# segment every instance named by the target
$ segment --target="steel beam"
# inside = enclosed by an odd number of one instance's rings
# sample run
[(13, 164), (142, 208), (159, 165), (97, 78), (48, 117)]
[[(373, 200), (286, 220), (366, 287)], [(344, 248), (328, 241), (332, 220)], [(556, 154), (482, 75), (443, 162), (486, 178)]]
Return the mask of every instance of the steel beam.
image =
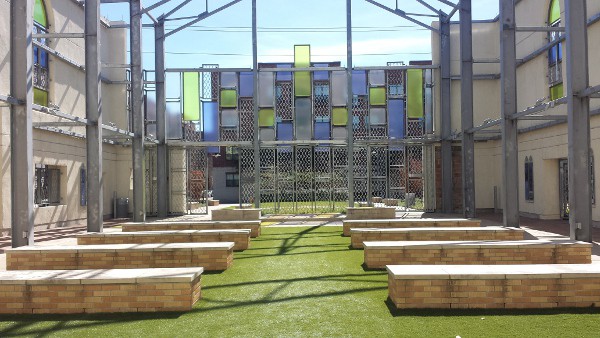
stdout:
[(103, 232), (103, 175), (102, 158), (103, 146), (102, 131), (101, 127), (102, 123), (101, 85), (100, 45), (100, 0), (87, 0), (85, 7), (85, 60), (86, 70), (85, 74), (86, 88), (86, 118), (88, 122), (86, 126), (87, 179), (87, 232)]
[(168, 163), (168, 147), (166, 143), (166, 102), (165, 79), (165, 39), (164, 35), (165, 31), (165, 22), (162, 20), (156, 24), (154, 29), (155, 37), (155, 69), (156, 91), (156, 117), (157, 139), (159, 143), (157, 147), (157, 197), (158, 217), (167, 217), (168, 213), (169, 198), (168, 181), (169, 174)]
[(450, 24), (445, 15), (440, 15), (440, 72), (441, 76), (440, 95), (441, 125), (441, 147), (440, 151), (441, 167), (442, 196), (441, 198), (442, 204), (441, 208), (443, 213), (450, 213), (454, 211), (453, 204), (452, 159), (452, 139), (451, 135), (452, 131), (451, 122), (451, 80), (450, 76), (451, 72), (450, 35)]
[(405, 19), (422, 27), (435, 32), (439, 32), (439, 30), (433, 27), (413, 18), (408, 15), (408, 13), (398, 9), (393, 9), (386, 6), (376, 1), (372, 0), (365, 0), (365, 1), (391, 13), (395, 14)]
[(468, 131), (473, 127), (473, 68), (472, 45), (472, 23), (471, 0), (462, 0), (460, 3), (460, 23), (461, 77), (461, 118), (462, 140), (462, 171), (463, 193), (463, 202), (464, 216), (468, 218), (475, 217), (475, 191), (474, 168), (474, 135)]
[(592, 207), (591, 203), (590, 174), (590, 116), (589, 97), (577, 95), (589, 87), (588, 56), (588, 45), (586, 21), (586, 0), (565, 0), (566, 36), (567, 51), (566, 55), (567, 69), (566, 75), (568, 106), (568, 161), (569, 211), (570, 235), (571, 239), (592, 242), (591, 221)]
[(33, 52), (32, 38), (33, 20), (33, 1), (10, 1), (10, 25), (11, 29), (10, 38), (10, 96), (16, 99), (19, 103), (13, 103), (10, 108), (11, 120), (10, 134), (11, 150), (10, 154), (11, 174), (11, 228), (12, 232), (11, 239), (13, 248), (34, 244), (33, 185), (33, 145), (32, 134), (33, 74), (33, 62), (32, 58)]
[(519, 227), (519, 207), (518, 142), (518, 121), (512, 117), (517, 113), (517, 85), (516, 62), (516, 41), (515, 0), (500, 0), (500, 16), (501, 80), (502, 84), (501, 93), (501, 100), (502, 104), (501, 111), (502, 148), (503, 184), (504, 189), (502, 197), (503, 201), (503, 225), (509, 227)]
[(200, 14), (193, 20), (177, 28), (172, 30), (165, 34), (165, 37), (171, 36), (171, 35), (176, 33), (188, 27), (213, 15), (234, 5), (240, 2), (242, 0), (232, 0), (232, 1), (210, 12), (206, 11)]
[(144, 136), (143, 95), (143, 79), (141, 41), (142, 28), (141, 21), (142, 18), (141, 13), (142, 8), (141, 4), (141, 0), (130, 0), (130, 51), (131, 73), (131, 101), (132, 127), (134, 135), (132, 142), (133, 191), (133, 222), (144, 222), (146, 217), (145, 202), (145, 171)]
[(260, 208), (260, 151), (259, 126), (259, 96), (258, 61), (258, 49), (257, 26), (257, 0), (252, 0), (252, 42), (253, 64), (253, 77), (254, 81), (253, 106), (254, 123), (253, 127), (254, 131), (253, 143), (254, 155), (254, 205), (256, 208)]
[(354, 143), (353, 120), (353, 100), (352, 77), (353, 61), (352, 28), (352, 7), (351, 0), (346, 0), (346, 9), (347, 53), (347, 63), (346, 67), (347, 81), (347, 111), (348, 115), (347, 128), (347, 152), (348, 160), (347, 158), (348, 166), (348, 207), (354, 207)]

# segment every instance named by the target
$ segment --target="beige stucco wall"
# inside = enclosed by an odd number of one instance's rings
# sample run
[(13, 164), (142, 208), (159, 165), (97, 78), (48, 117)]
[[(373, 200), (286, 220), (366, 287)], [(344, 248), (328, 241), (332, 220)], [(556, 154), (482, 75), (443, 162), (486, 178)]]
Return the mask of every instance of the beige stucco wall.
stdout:
[[(86, 164), (86, 148), (85, 139), (67, 136), (51, 132), (34, 129), (33, 134), (34, 164), (42, 164), (61, 167), (61, 204), (56, 206), (35, 207), (35, 224), (47, 226), (63, 225), (73, 221), (84, 221), (86, 216), (86, 207), (80, 207), (80, 168)], [(50, 56), (50, 76), (49, 101), (60, 108), (61, 112), (85, 118), (85, 78), (82, 70), (54, 56)], [(131, 197), (130, 185), (131, 153), (129, 148), (105, 143), (103, 153), (104, 197), (104, 214), (109, 215), (112, 211), (112, 199), (114, 190), (119, 197)], [(10, 111), (5, 104), (0, 103), (0, 112), (2, 116), (0, 123), (0, 159), (2, 167), (0, 174), (0, 218), (1, 222), (0, 231), (10, 229)], [(51, 33), (80, 33), (84, 31), (84, 7), (72, 0), (45, 0)], [(124, 85), (102, 83), (103, 124), (112, 123), (123, 129), (127, 129), (126, 92)], [(104, 20), (101, 32), (101, 59), (103, 63), (113, 63), (122, 64), (127, 62), (126, 29), (108, 29)], [(0, 94), (6, 95), (10, 94), (10, 59), (9, 48), (10, 20), (1, 20), (0, 25)], [(81, 66), (85, 63), (84, 39), (50, 39), (49, 46)], [(102, 69), (102, 77), (115, 81), (119, 81), (125, 78), (125, 69)], [(33, 122), (61, 121), (54, 117), (34, 111), (32, 116)], [(10, 5), (8, 0), (0, 0), (0, 18), (10, 18)], [(69, 126), (63, 128), (85, 136), (85, 126)]]

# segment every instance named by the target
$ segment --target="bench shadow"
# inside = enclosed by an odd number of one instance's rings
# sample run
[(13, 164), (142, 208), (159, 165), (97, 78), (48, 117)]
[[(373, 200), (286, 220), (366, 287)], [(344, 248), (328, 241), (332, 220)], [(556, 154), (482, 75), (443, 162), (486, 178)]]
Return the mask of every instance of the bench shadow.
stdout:
[(570, 314), (600, 314), (600, 308), (595, 307), (575, 308), (563, 308), (541, 309), (455, 309), (397, 309), (392, 300), (388, 297), (384, 302), (390, 313), (394, 317), (404, 317), (408, 316), (415, 317), (438, 317), (461, 316), (483, 317), (488, 316), (528, 316)]

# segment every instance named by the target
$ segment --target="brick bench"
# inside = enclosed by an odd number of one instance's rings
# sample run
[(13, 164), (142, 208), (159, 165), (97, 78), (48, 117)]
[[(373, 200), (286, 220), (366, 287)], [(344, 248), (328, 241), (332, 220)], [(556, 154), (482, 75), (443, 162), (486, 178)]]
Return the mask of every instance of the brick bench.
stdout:
[(124, 244), (169, 243), (187, 243), (210, 242), (234, 242), (233, 251), (245, 250), (249, 247), (250, 239), (250, 229), (241, 229), (239, 230), (187, 230), (153, 231), (123, 232), (93, 233), (88, 233), (77, 236), (77, 244), (82, 245), (105, 244)]
[(449, 228), (440, 227), (436, 228), (350, 228), (351, 240), (351, 244), (353, 248), (363, 248), (363, 242), (368, 241), (446, 241), (469, 240), (523, 240), (525, 231), (519, 228), (497, 227), (477, 227)]
[(211, 211), (211, 219), (215, 221), (255, 221), (260, 220), (261, 214), (261, 209), (253, 208), (243, 208), (241, 209), (238, 208), (234, 209), (219, 209)]
[(145, 231), (156, 231), (179, 230), (194, 230), (227, 229), (250, 229), (252, 238), (260, 236), (260, 221), (174, 221), (170, 222), (166, 221), (156, 221), (158, 222), (138, 223), (131, 222), (122, 224), (122, 231), (126, 232)]
[(72, 270), (0, 271), (0, 313), (7, 314), (58, 313), (139, 312), (188, 311), (201, 298), (201, 276), (203, 268), (132, 269), (86, 270)]
[(441, 241), (435, 242), (431, 241), (417, 242), (404, 241), (390, 242), (364, 242), (364, 258), (365, 266), (369, 268), (382, 269), (387, 265), (412, 265), (445, 264), (460, 265), (479, 264), (591, 264), (591, 251), (592, 247), (591, 243), (567, 240), (556, 241), (538, 240), (525, 240), (523, 241)]
[(354, 220), (377, 219), (391, 219), (395, 218), (395, 213), (396, 209), (392, 207), (346, 207), (346, 220)]
[(480, 227), (480, 220), (462, 219), (426, 219), (417, 218), (413, 219), (380, 219), (358, 220), (343, 220), (343, 236), (350, 236), (350, 228), (417, 228), (428, 227), (426, 228), (435, 227)]
[(431, 265), (415, 266), (387, 265), (389, 297), (398, 309), (415, 308), (545, 308), (596, 307), (600, 306), (600, 264), (553, 264), (551, 265), (496, 265), (492, 266), (454, 265)]
[(208, 271), (217, 271), (224, 270), (231, 266), (233, 259), (233, 242), (222, 242), (220, 243), (179, 243), (157, 244), (116, 244), (94, 245), (58, 246), (29, 246), (6, 250), (6, 258), (7, 270), (52, 270), (85, 269), (118, 269), (141, 268), (192, 267), (202, 267)]

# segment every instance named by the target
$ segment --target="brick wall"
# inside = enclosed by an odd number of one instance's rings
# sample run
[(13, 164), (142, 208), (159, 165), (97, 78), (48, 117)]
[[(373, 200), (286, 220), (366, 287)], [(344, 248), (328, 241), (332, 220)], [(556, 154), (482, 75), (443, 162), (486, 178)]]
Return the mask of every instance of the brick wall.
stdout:
[(158, 231), (181, 230), (199, 230), (222, 229), (220, 230), (229, 229), (250, 229), (252, 238), (260, 236), (260, 221), (247, 223), (223, 222), (217, 222), (187, 223), (183, 222), (161, 223), (157, 222), (153, 223), (125, 224), (121, 225), (124, 232), (146, 231)]
[(210, 242), (235, 242), (233, 251), (245, 250), (249, 248), (250, 240), (250, 235), (242, 233), (217, 233), (207, 234), (203, 233), (171, 234), (157, 233), (156, 235), (138, 234), (134, 232), (129, 235), (125, 235), (121, 233), (113, 235), (107, 233), (100, 235), (91, 234), (77, 236), (77, 243), (80, 245), (116, 244), (139, 244), (162, 243), (187, 243)]
[(412, 220), (408, 219), (397, 219), (392, 221), (379, 221), (369, 222), (368, 220), (362, 221), (357, 221), (343, 222), (343, 236), (351, 236), (350, 229), (355, 228), (412, 228), (435, 227), (480, 227), (480, 220), (470, 220), (432, 219), (431, 220), (425, 219), (416, 219)]
[(512, 229), (485, 231), (481, 230), (458, 230), (450, 230), (438, 231), (434, 230), (428, 231), (414, 231), (392, 232), (351, 232), (351, 243), (353, 248), (363, 248), (363, 242), (368, 241), (454, 241), (477, 240), (524, 240), (524, 231), (521, 229)]
[(190, 283), (147, 283), (121, 284), (117, 283), (105, 284), (78, 284), (56, 285), (51, 284), (19, 285), (0, 284), (0, 313), (7, 314), (19, 314), (26, 313), (30, 314), (57, 313), (138, 312), (189, 311), (192, 307), (201, 297), (201, 277), (199, 276)]
[[(453, 207), (454, 211), (459, 213), (462, 212), (462, 156), (461, 151), (462, 147), (458, 146), (452, 146), (452, 171), (453, 193)], [(442, 175), (441, 170), (441, 147), (435, 147), (435, 171), (436, 193), (436, 211), (441, 211), (442, 201), (441, 203), (442, 191), (442, 183), (441, 179)]]
[(545, 246), (528, 248), (522, 247), (511, 248), (503, 247), (495, 248), (491, 247), (481, 248), (456, 247), (437, 249), (439, 248), (421, 249), (399, 248), (364, 248), (365, 265), (369, 268), (382, 269), (387, 265), (441, 265), (445, 264), (462, 265), (476, 265), (485, 264), (489, 265), (506, 264), (587, 264), (591, 263), (591, 246), (567, 245), (559, 245), (555, 247)]

